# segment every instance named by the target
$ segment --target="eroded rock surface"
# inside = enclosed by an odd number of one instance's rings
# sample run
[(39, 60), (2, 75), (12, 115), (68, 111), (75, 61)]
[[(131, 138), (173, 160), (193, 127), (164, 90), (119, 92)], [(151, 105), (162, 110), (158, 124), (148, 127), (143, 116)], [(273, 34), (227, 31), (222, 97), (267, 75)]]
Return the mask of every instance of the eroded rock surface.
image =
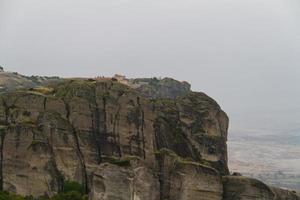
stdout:
[(112, 80), (99, 81), (91, 80), (78, 79), (68, 80), (46, 87), (2, 94), (0, 98), (0, 189), (24, 195), (43, 196), (50, 196), (62, 190), (64, 181), (69, 180), (81, 183), (89, 193), (90, 200), (207, 200), (230, 199), (234, 190), (243, 198), (284, 199), (286, 195), (280, 190), (270, 190), (262, 184), (252, 185), (250, 181), (237, 181), (228, 176), (226, 139), (227, 141), (228, 118), (215, 101), (203, 93), (189, 91), (184, 95), (180, 95), (175, 98), (146, 98), (139, 91)]
[(259, 200), (257, 199), (266, 200), (296, 200), (300, 199), (298, 195), (294, 192), (282, 189), (270, 187), (258, 180), (241, 176), (223, 176), (223, 186), (224, 184), (223, 199), (226, 200)]
[[(142, 97), (134, 90), (126, 86), (113, 81), (71, 80), (52, 86), (52, 89), (23, 91), (8, 93), (1, 96), (0, 116), (2, 141), (1, 146), (1, 184), (4, 189), (24, 195), (40, 196), (46, 194), (50, 196), (60, 190), (65, 179), (83, 183), (94, 199), (117, 199), (121, 197), (112, 197), (119, 190), (127, 189), (124, 194), (119, 193), (123, 199), (131, 198), (150, 199), (157, 199), (157, 195), (152, 195), (153, 191), (163, 192), (152, 188), (160, 188), (162, 177), (161, 167), (163, 160), (157, 159), (156, 151), (166, 148), (171, 150), (184, 159), (200, 163), (215, 173), (212, 180), (216, 185), (215, 189), (219, 197), (222, 192), (220, 184), (220, 174), (227, 174), (226, 139), (228, 119), (226, 115), (215, 102), (203, 93), (191, 93), (175, 100), (165, 99), (150, 100)], [(183, 197), (175, 197), (167, 195), (169, 199), (185, 199), (192, 196), (187, 185), (193, 183), (193, 178), (199, 171), (199, 179), (206, 176), (200, 165), (196, 166), (183, 162), (174, 169), (170, 169), (173, 190), (177, 190), (181, 187)], [(134, 156), (142, 159), (141, 167), (134, 168), (118, 167), (108, 164), (111, 158), (122, 159), (129, 156)], [(194, 182), (198, 184), (194, 190), (203, 192), (211, 189), (207, 186), (201, 189), (202, 182), (197, 183), (196, 178)], [(145, 177), (149, 178), (139, 184), (135, 180)], [(119, 178), (114, 178), (108, 174), (115, 175), (126, 182), (118, 182)], [(117, 186), (113, 187), (117, 182), (125, 187)], [(188, 175), (181, 177), (180, 173)], [(175, 195), (175, 191), (169, 194)]]

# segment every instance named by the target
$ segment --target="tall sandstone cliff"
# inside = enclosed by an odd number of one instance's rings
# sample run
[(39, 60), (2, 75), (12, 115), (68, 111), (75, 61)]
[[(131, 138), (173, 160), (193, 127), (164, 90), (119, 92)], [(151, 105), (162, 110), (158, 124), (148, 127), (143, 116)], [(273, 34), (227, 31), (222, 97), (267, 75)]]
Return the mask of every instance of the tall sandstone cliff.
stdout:
[(5, 93), (0, 96), (0, 189), (24, 195), (32, 195), (36, 197), (47, 195), (51, 196), (63, 189), (64, 181), (68, 180), (81, 183), (89, 193), (89, 199), (94, 200), (194, 200), (249, 199), (299, 199), (295, 193), (269, 187), (258, 181), (239, 176), (230, 176), (227, 164), (227, 149), (226, 145), (228, 124), (228, 118), (226, 114), (215, 101), (203, 93), (188, 91), (174, 99), (157, 97), (152, 99), (141, 90), (134, 89), (112, 80), (94, 80), (74, 79), (43, 87)]

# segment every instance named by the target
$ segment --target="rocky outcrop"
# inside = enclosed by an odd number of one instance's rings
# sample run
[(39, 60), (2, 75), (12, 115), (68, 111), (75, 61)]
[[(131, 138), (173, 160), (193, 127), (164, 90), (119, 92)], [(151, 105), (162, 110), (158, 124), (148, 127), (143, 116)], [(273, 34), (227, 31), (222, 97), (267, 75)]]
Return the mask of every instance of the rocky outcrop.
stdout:
[(275, 200), (299, 200), (300, 198), (299, 194), (296, 193), (296, 191), (291, 191), (283, 189), (277, 188), (272, 188), (273, 193), (274, 191)]
[(223, 176), (224, 193), (223, 194), (224, 200), (254, 200), (258, 199), (269, 200), (296, 200), (300, 199), (298, 195), (294, 192), (278, 188), (269, 187), (260, 181), (254, 179), (241, 176)]
[[(192, 190), (202, 194), (208, 189), (218, 194), (212, 194), (220, 197), (222, 188), (219, 174), (227, 174), (226, 137), (228, 120), (226, 115), (215, 102), (203, 93), (192, 93), (176, 100), (149, 100), (142, 97), (134, 90), (124, 85), (111, 81), (98, 82), (91, 80), (71, 80), (43, 90), (37, 89), (3, 94), (1, 97), (0, 116), (2, 136), (1, 151), (1, 181), (3, 189), (25, 195), (40, 196), (46, 194), (50, 196), (60, 190), (64, 180), (72, 180), (82, 183), (95, 199), (112, 199), (117, 190), (124, 190), (117, 184), (122, 184), (128, 191), (117, 194), (123, 196), (130, 195), (141, 196), (146, 194), (149, 189), (148, 196), (139, 199), (157, 199), (156, 195), (152, 195), (154, 190), (158, 192), (158, 196), (165, 195), (167, 199), (175, 199), (170, 194), (175, 195), (174, 190), (183, 189), (176, 199), (186, 199)], [(163, 149), (168, 149), (183, 159), (190, 160), (186, 162), (177, 162), (176, 168), (160, 156), (155, 153)], [(141, 164), (134, 167), (115, 166), (110, 164), (112, 158), (121, 160), (129, 156), (133, 156), (142, 160)], [(193, 177), (207, 177), (206, 172), (211, 174), (213, 185), (200, 187), (205, 183), (194, 181), (195, 189), (187, 187), (187, 183), (192, 183)], [(138, 180), (142, 177), (148, 178), (143, 184), (133, 181)], [(166, 183), (171, 182), (176, 185), (161, 186), (162, 182)], [(130, 181), (124, 185), (119, 179)], [(119, 178), (112, 178), (110, 172)], [(141, 190), (140, 194), (132, 192)], [(161, 188), (157, 190), (152, 188)]]
[(63, 190), (64, 180), (75, 181), (82, 184), (92, 200), (207, 200), (230, 199), (235, 191), (236, 198), (245, 198), (253, 191), (252, 198), (283, 199), (292, 193), (285, 194), (284, 191), (271, 189), (263, 184), (254, 184), (247, 179), (236, 180), (228, 175), (226, 142), (227, 138), (228, 118), (215, 101), (203, 93), (189, 91), (184, 95), (180, 95), (175, 98), (145, 98), (141, 92), (113, 80), (97, 81), (90, 79), (66, 80), (49, 86), (1, 94), (0, 99), (0, 189), (24, 195), (43, 196), (51, 196)]
[(223, 178), (224, 190), (224, 200), (236, 200), (241, 199), (241, 200), (262, 199), (274, 199), (275, 196), (271, 189), (266, 185), (258, 180), (252, 179), (246, 177), (238, 176), (224, 176)]
[(159, 165), (160, 185), (160, 199), (165, 199), (192, 200), (203, 199), (208, 200), (213, 199), (217, 200), (222, 198), (223, 187), (221, 177), (219, 172), (213, 168), (199, 163), (181, 158), (171, 151), (166, 149), (162, 149), (157, 155)]
[(93, 173), (91, 179), (91, 199), (100, 200), (125, 199), (136, 199), (143, 200), (141, 199), (154, 200), (159, 199), (159, 183), (157, 177), (155, 177), (153, 170), (147, 168), (145, 164), (141, 163), (142, 161), (137, 160), (133, 160), (125, 166), (107, 163), (100, 164), (97, 168)]

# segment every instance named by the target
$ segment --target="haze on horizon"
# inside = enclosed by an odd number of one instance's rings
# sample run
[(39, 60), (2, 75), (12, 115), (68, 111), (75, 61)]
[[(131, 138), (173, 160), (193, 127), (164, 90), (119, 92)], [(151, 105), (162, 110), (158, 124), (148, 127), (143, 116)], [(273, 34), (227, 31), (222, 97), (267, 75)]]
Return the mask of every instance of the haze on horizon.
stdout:
[(203, 91), (217, 100), (230, 117), (232, 131), (238, 131), (250, 129), (263, 130), (300, 129), (300, 90), (300, 4), (298, 0), (207, 0), (203, 1), (191, 0), (165, 0), (161, 1), (139, 0), (122, 0), (108, 1), (90, 0), (86, 1), (70, 0), (51, 1), (27, 0), (0, 0), (0, 62), (7, 70), (29, 75), (56, 75), (66, 77), (83, 76), (112, 75), (116, 73), (124, 74), (130, 77), (162, 77), (166, 76), (190, 82), (194, 90)]

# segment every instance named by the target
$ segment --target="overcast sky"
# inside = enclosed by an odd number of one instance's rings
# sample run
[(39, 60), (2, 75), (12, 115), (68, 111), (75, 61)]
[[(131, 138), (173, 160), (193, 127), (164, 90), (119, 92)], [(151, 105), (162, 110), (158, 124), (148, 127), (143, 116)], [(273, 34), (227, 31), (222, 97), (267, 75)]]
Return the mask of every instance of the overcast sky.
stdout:
[(180, 80), (185, 80), (191, 83), (194, 90), (203, 91), (217, 100), (230, 117), (232, 130), (247, 129), (265, 129), (300, 128), (300, 4), (298, 0), (158, 0), (5, 0), (0, 0), (0, 64), (8, 70), (30, 75), (89, 76), (123, 74), (132, 77), (170, 76)]

